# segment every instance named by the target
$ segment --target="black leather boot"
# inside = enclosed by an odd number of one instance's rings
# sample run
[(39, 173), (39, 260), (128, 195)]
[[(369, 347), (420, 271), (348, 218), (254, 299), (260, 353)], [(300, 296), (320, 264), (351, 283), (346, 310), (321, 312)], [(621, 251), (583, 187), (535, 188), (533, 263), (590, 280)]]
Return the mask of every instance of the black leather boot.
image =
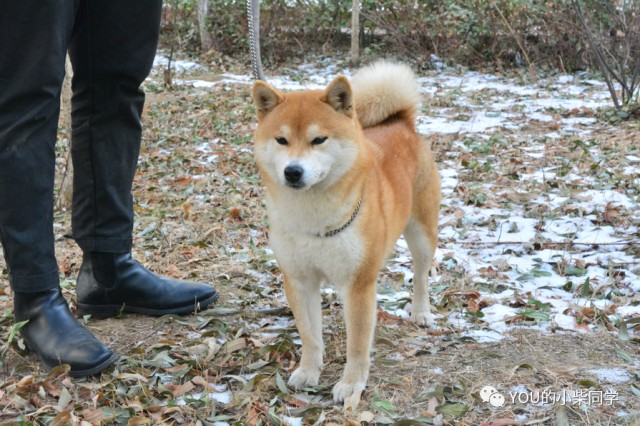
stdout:
[(150, 272), (132, 258), (131, 253), (115, 253), (85, 252), (76, 287), (78, 314), (88, 314), (102, 318), (113, 316), (120, 311), (137, 313), (154, 316), (160, 316), (168, 314), (187, 314), (204, 308), (216, 301), (218, 297), (217, 291), (209, 285), (176, 280), (158, 276)]
[(96, 338), (84, 327), (78, 321), (70, 312), (67, 302), (62, 295), (60, 287), (45, 291), (33, 293), (14, 293), (14, 315), (17, 323), (29, 319), (28, 323), (20, 330), (28, 347), (39, 355), (45, 368), (49, 370), (61, 364), (69, 364), (71, 368), (69, 374), (73, 377), (82, 377), (97, 374), (113, 363), (118, 357)]

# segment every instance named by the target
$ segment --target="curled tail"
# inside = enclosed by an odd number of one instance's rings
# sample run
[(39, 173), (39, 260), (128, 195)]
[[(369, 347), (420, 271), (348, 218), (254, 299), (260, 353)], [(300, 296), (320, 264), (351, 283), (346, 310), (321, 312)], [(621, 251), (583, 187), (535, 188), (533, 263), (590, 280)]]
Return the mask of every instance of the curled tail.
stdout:
[(415, 126), (415, 117), (420, 101), (420, 86), (411, 68), (404, 64), (381, 60), (359, 70), (352, 79), (352, 84), (354, 92), (354, 101), (358, 118), (363, 128), (367, 128), (380, 124), (391, 117), (396, 116), (408, 122), (411, 127)]

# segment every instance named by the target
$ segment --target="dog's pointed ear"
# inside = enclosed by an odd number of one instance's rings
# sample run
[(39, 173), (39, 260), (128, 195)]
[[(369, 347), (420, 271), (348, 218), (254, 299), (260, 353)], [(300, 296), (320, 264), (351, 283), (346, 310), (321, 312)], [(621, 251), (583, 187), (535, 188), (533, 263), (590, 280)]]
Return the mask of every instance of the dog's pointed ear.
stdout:
[(351, 118), (353, 117), (353, 94), (351, 86), (347, 78), (343, 76), (338, 76), (327, 86), (322, 100), (330, 105), (336, 111), (346, 115)]
[(261, 120), (278, 105), (283, 102), (285, 98), (283, 94), (264, 81), (256, 81), (253, 86), (253, 97), (256, 108), (259, 122)]

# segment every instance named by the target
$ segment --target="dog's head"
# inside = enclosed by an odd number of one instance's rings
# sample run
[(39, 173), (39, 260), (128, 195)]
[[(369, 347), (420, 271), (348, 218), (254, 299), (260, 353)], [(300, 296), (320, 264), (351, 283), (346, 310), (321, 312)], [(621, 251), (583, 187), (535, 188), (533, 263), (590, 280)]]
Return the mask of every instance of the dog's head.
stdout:
[(293, 190), (304, 190), (314, 187), (330, 187), (352, 168), (358, 153), (358, 143), (359, 125), (355, 116), (352, 89), (347, 79), (341, 76), (332, 81), (325, 90), (313, 90), (284, 94), (263, 81), (257, 81), (252, 89), (259, 122), (255, 135), (255, 156), (258, 167), (265, 180)]

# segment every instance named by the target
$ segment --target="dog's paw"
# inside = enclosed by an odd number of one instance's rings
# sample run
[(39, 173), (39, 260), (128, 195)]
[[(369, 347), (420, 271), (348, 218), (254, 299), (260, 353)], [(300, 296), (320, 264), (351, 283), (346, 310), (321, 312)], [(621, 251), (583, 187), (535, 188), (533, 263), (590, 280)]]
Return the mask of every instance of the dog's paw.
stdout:
[(420, 311), (418, 312), (412, 312), (411, 316), (411, 320), (418, 325), (427, 327), (432, 328), (434, 327), (434, 319), (432, 314), (428, 311)]
[(300, 367), (293, 372), (288, 381), (288, 385), (292, 387), (297, 389), (301, 389), (305, 387), (314, 387), (318, 385), (319, 381), (320, 373), (320, 369), (311, 368), (307, 369)]
[(348, 399), (354, 399), (359, 401), (360, 395), (366, 387), (366, 380), (356, 381), (349, 381), (342, 379), (334, 386), (333, 391), (333, 398), (336, 403), (344, 401)]

